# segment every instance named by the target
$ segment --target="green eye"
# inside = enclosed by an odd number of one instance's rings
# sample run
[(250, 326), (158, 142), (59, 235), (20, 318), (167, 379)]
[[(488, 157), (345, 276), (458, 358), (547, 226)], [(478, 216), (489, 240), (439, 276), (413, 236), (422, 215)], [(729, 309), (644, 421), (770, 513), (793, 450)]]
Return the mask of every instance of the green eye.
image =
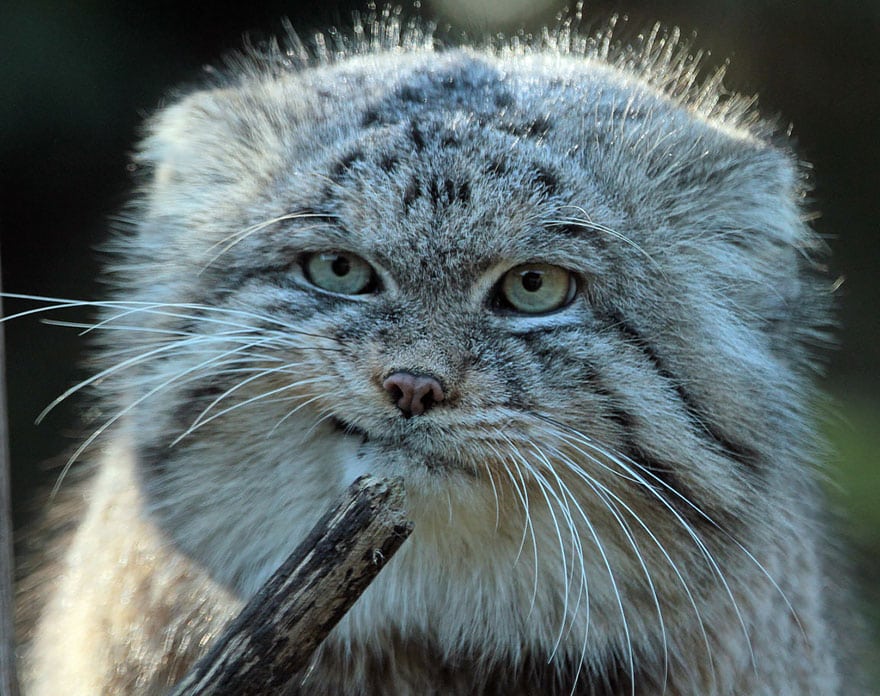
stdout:
[(517, 312), (528, 314), (540, 314), (554, 311), (568, 304), (573, 300), (576, 289), (576, 284), (572, 273), (565, 269), (547, 264), (533, 263), (517, 266), (508, 271), (502, 278), (499, 290), (502, 302)]
[(355, 295), (369, 293), (375, 288), (376, 282), (375, 274), (371, 266), (363, 259), (353, 254), (344, 252), (318, 252), (306, 256), (302, 265), (307, 280), (317, 287), (330, 292), (345, 295)]

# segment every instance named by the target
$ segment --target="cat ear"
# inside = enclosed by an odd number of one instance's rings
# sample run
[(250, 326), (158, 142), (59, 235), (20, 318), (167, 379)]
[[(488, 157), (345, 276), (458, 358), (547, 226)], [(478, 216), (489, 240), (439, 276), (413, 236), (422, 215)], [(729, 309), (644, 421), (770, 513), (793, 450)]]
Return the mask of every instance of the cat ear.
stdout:
[(815, 326), (824, 308), (815, 306), (816, 284), (824, 281), (826, 245), (807, 223), (808, 216), (804, 205), (808, 188), (806, 175), (789, 149), (748, 137), (725, 136), (707, 144), (702, 156), (680, 175), (684, 196), (676, 205), (680, 206), (677, 237), (701, 260), (696, 264), (712, 270), (714, 281), (724, 288), (728, 301), (763, 321), (762, 328), (781, 340), (790, 333), (792, 338), (804, 326)]
[(136, 157), (137, 163), (147, 167), (152, 178), (150, 185), (151, 206), (158, 210), (179, 210), (187, 208), (186, 200), (196, 198), (202, 201), (204, 196), (212, 197), (231, 183), (230, 172), (231, 157), (223, 154), (222, 147), (233, 148), (223, 106), (224, 96), (222, 90), (197, 91), (158, 112), (148, 124), (148, 132)]
[(273, 85), (257, 85), (247, 89), (232, 87), (197, 91), (160, 111), (149, 124), (146, 138), (142, 142), (137, 161), (150, 169), (152, 180), (148, 188), (148, 205), (155, 211), (172, 211), (185, 215), (188, 211), (205, 210), (208, 205), (217, 212), (234, 206), (245, 206), (261, 195), (258, 189), (283, 167), (283, 159), (296, 144), (309, 138), (299, 136), (303, 128), (303, 115), (310, 103), (304, 89), (288, 90), (291, 94), (275, 94)]
[(796, 247), (803, 243), (802, 204), (805, 197), (806, 180), (798, 169), (796, 162), (788, 151), (741, 134), (706, 133), (683, 151), (686, 155), (670, 165), (667, 175), (675, 181), (675, 194), (669, 197), (665, 208), (670, 220), (679, 223), (682, 230), (695, 232), (704, 240), (712, 239), (731, 244), (760, 247), (769, 244)]

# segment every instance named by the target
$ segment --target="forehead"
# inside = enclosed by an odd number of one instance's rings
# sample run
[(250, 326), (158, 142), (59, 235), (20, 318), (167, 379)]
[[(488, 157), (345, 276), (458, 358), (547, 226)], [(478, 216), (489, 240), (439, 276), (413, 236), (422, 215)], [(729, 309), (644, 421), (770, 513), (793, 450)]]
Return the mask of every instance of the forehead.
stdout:
[[(609, 95), (608, 71), (596, 65), (597, 76), (573, 75), (571, 66), (552, 66), (541, 63), (501, 65), (460, 51), (390, 65), (376, 59), (315, 71), (306, 78), (310, 85), (324, 84), (326, 124), (318, 148), (298, 177), (297, 186), (306, 178), (314, 182), (301, 204), (333, 215), (358, 243), (393, 262), (402, 252), (438, 256), (447, 264), (490, 263), (499, 258), (540, 256), (546, 229), (567, 218), (588, 216), (614, 227), (621, 217), (597, 179), (583, 165), (586, 123), (596, 129), (596, 115), (617, 101)], [(564, 106), (576, 97), (588, 116), (568, 113)], [(595, 103), (586, 100), (592, 93)]]

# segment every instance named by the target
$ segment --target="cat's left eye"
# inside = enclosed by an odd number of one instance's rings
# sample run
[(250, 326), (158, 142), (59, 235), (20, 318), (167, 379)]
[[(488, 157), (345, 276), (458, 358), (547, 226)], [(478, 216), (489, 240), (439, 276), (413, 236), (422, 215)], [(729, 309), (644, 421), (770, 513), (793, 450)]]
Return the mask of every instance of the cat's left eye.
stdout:
[(345, 295), (356, 295), (363, 294), (373, 291), (377, 284), (375, 272), (368, 262), (353, 253), (329, 251), (313, 253), (308, 255), (303, 259), (302, 266), (306, 279), (315, 286), (329, 292)]
[(571, 272), (561, 267), (538, 263), (530, 263), (516, 266), (505, 273), (498, 287), (498, 299), (503, 307), (525, 314), (542, 314), (555, 311), (569, 304), (574, 298), (577, 286), (574, 276)]

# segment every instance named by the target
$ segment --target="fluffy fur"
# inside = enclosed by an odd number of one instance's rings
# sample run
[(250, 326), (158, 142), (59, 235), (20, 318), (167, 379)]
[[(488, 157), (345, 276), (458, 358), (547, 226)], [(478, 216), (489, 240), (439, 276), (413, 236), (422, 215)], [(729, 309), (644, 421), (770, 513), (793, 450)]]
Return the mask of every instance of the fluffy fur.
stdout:
[[(29, 652), (33, 694), (163, 693), (283, 560), (326, 507), (360, 473), (403, 475), (416, 531), (291, 687), (304, 693), (833, 694), (840, 685), (829, 593), (810, 413), (813, 345), (822, 341), (829, 294), (814, 265), (823, 248), (803, 221), (804, 183), (789, 149), (741, 98), (723, 93), (719, 74), (700, 84), (695, 63), (672, 35), (650, 32), (634, 47), (613, 47), (609, 33), (582, 38), (565, 25), (533, 42), (436, 51), (428, 33), (386, 20), (306, 55), (299, 42), (238, 60), (222, 80), (178, 99), (151, 120), (137, 159), (144, 173), (129, 228), (116, 240), (113, 299), (101, 303), (102, 361), (92, 381), (107, 418), (82, 449), (97, 468), (80, 492), (87, 502)], [(569, 271), (577, 287), (573, 301), (547, 313), (526, 314), (503, 303), (498, 284), (509, 270), (536, 261)], [(304, 267), (313, 253), (348, 252), (368, 262), (376, 277), (368, 292), (349, 296), (316, 288)], [(423, 414), (406, 419), (381, 385), (397, 369), (435, 377), (446, 397)]]

